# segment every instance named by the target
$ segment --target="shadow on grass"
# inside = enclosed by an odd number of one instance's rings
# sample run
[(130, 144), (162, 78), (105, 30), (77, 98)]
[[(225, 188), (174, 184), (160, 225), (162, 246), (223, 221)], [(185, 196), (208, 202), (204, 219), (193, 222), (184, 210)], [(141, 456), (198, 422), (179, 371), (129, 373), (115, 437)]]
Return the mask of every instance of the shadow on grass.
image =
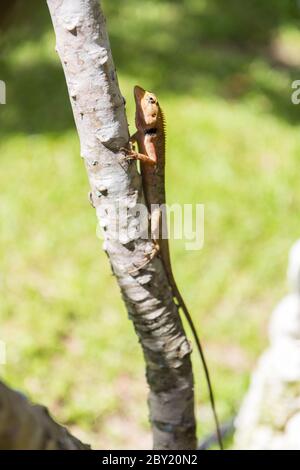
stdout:
[(74, 123), (63, 74), (60, 64), (56, 66), (45, 62), (40, 62), (33, 66), (18, 68), (18, 73), (13, 73), (12, 68), (6, 68), (2, 75), (7, 84), (7, 104), (1, 108), (0, 121), (0, 130), (1, 134), (10, 132), (31, 134), (49, 132), (59, 132), (75, 126)]
[[(176, 95), (195, 95), (198, 99), (209, 94), (232, 100), (242, 100), (252, 94), (265, 97), (269, 103), (270, 111), (291, 123), (297, 123), (300, 118), (300, 108), (291, 104), (291, 82), (300, 77), (300, 68), (274, 63), (268, 48), (274, 34), (280, 25), (299, 23), (299, 10), (295, 2), (290, 0), (284, 1), (254, 0), (245, 4), (237, 0), (228, 0), (225, 7), (222, 0), (199, 1), (159, 0), (140, 2), (134, 0), (113, 2), (104, 1), (114, 58), (118, 69), (127, 76), (134, 77), (134, 81), (151, 88), (155, 91)], [(14, 22), (4, 36), (4, 46), (0, 62), (1, 79), (7, 82), (7, 105), (1, 109), (0, 122), (1, 133), (18, 132), (34, 133), (45, 132), (61, 132), (74, 126), (63, 74), (59, 61), (55, 63), (42, 58), (35, 62), (16, 66), (9, 56), (22, 40), (33, 44), (52, 28), (48, 11), (45, 3), (31, 0), (27, 2), (19, 2)], [(264, 65), (263, 79), (258, 80), (252, 65), (258, 61)], [(275, 70), (284, 77), (284, 81), (270, 79)]]
[[(4, 31), (1, 31), (0, 78), (6, 82), (6, 105), (0, 108), (0, 135), (11, 133), (29, 133), (58, 132), (65, 130), (74, 126), (73, 119), (63, 72), (59, 61), (55, 62), (49, 60), (41, 55), (31, 60), (22, 60), (16, 63), (14, 57), (16, 49), (25, 45), (33, 48), (52, 27), (47, 7), (45, 2), (36, 2), (30, 0), (26, 2), (18, 2), (10, 16), (10, 25), (5, 24)], [(55, 43), (53, 34), (53, 48)]]

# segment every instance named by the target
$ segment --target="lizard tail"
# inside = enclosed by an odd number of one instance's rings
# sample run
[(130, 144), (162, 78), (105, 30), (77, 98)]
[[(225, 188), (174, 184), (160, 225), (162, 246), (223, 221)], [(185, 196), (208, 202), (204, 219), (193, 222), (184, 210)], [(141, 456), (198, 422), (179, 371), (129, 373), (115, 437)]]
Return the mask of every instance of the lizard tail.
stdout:
[(221, 451), (223, 449), (222, 434), (217, 413), (213, 389), (207, 364), (203, 349), (197, 332), (189, 312), (181, 295), (174, 279), (172, 281), (172, 287), (174, 295), (178, 302), (179, 306), (182, 310), (187, 320), (194, 337), (201, 359), (203, 366), (208, 389), (210, 402), (211, 404), (214, 419), (216, 428), (216, 432), (219, 446)]
[(186, 318), (193, 334), (199, 353), (203, 366), (208, 389), (210, 401), (214, 419), (216, 429), (216, 433), (220, 450), (223, 450), (222, 434), (220, 428), (220, 426), (216, 409), (215, 400), (209, 372), (203, 349), (197, 332), (193, 323), (192, 319), (183, 299), (178, 288), (172, 272), (171, 263), (169, 253), (168, 244), (168, 240), (163, 239), (160, 243), (162, 244), (161, 256), (169, 282), (172, 288), (173, 294), (176, 299)]

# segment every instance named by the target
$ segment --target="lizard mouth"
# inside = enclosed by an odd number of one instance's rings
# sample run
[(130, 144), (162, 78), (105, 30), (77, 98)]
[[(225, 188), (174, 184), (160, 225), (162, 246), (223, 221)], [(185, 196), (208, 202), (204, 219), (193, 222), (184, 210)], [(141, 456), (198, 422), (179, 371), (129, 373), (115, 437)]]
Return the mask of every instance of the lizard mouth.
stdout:
[(150, 135), (152, 136), (157, 134), (157, 128), (153, 128), (155, 127), (152, 128), (144, 129), (144, 134), (146, 135)]

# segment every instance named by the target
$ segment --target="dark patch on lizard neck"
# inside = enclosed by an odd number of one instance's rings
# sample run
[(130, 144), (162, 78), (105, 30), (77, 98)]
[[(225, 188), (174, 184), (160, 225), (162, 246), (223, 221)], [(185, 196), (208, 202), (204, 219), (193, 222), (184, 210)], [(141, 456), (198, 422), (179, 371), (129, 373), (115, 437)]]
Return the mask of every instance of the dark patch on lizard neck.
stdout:
[(148, 128), (150, 129), (145, 129), (144, 132), (145, 135), (152, 135), (152, 136), (157, 134), (157, 128)]

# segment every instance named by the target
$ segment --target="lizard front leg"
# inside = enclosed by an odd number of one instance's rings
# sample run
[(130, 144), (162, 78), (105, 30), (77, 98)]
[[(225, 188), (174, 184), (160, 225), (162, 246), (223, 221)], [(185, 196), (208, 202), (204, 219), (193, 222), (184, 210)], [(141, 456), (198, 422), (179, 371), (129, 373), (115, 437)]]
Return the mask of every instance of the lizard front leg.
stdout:
[(122, 148), (120, 149), (125, 152), (124, 160), (138, 160), (144, 163), (146, 163), (152, 165), (156, 165), (156, 160), (149, 156), (136, 151), (132, 149)]
[(122, 152), (123, 150), (125, 154), (124, 160), (138, 160), (149, 165), (153, 166), (157, 164), (157, 154), (154, 140), (153, 140), (152, 136), (145, 136), (144, 141), (144, 145), (146, 154), (141, 153), (134, 150), (133, 145), (139, 138), (139, 133), (137, 132), (131, 137), (129, 142), (130, 144), (130, 148), (121, 148)]

